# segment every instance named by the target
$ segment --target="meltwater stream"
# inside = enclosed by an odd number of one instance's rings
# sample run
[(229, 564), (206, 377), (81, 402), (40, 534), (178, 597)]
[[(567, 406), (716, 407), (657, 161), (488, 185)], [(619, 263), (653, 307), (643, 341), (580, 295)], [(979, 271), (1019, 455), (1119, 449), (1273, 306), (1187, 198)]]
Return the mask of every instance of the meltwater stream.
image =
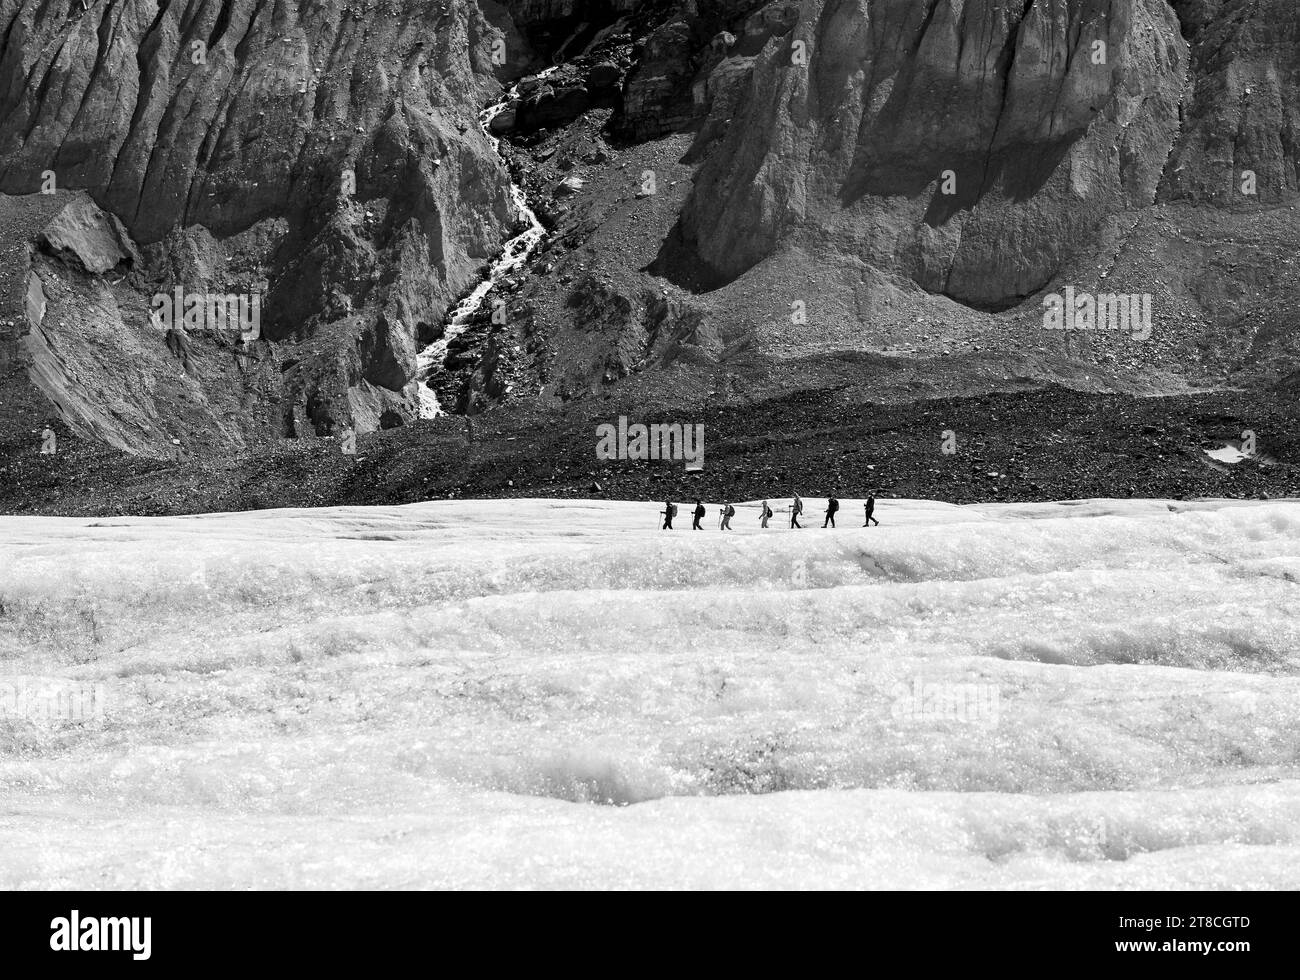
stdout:
[[(510, 188), (512, 203), (527, 225), (524, 231), (507, 241), (501, 253), (491, 266), (488, 276), (454, 307), (448, 315), (442, 338), (422, 349), (417, 358), (420, 383), (420, 418), (433, 418), (443, 412), (436, 395), (428, 385), (427, 379), (432, 368), (445, 358), (449, 341), (465, 330), (489, 293), (505, 277), (524, 264), (545, 235), (545, 229), (529, 204), (524, 189), (512, 180)], [(491, 123), (519, 95), (519, 84), (515, 84), (498, 102), (481, 111), (479, 118), (481, 128), (496, 150), (500, 151), (500, 140), (491, 133)], [(535, 76), (539, 81), (552, 74), (558, 69), (549, 68)]]

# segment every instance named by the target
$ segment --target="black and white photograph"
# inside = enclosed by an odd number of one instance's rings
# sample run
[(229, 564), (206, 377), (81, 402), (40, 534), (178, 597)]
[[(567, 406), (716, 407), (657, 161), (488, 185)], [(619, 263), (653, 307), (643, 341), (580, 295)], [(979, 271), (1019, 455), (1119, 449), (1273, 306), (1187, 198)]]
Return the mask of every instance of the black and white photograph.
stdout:
[(1066, 925), (1120, 962), (1172, 940), (1172, 952), (1251, 963), (1251, 925), (1231, 895), (1295, 892), (1300, 878), (1300, 4), (1284, 0), (0, 0), (0, 885), (7, 907), (56, 900), (25, 945), (142, 961), (168, 931), (84, 895), (252, 901), (291, 892), (784, 892), (926, 893), (977, 916), (1020, 893), (1091, 893), (1108, 911), (1095, 925)]

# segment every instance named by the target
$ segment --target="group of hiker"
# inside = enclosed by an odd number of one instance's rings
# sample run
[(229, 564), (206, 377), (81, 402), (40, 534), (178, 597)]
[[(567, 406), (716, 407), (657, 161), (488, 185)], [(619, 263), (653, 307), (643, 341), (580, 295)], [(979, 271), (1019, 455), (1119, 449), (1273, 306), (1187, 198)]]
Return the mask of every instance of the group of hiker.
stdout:
[[(802, 529), (799, 518), (803, 512), (803, 501), (796, 493), (790, 507), (790, 528)], [(823, 528), (835, 527), (835, 516), (840, 507), (838, 499), (831, 497), (827, 501)], [(732, 530), (730, 522), (736, 511), (732, 503), (728, 502), (719, 511), (719, 530)], [(664, 519), (662, 530), (673, 530), (673, 519), (677, 514), (677, 506), (671, 501), (665, 501), (665, 510), (661, 513)], [(871, 494), (864, 503), (865, 520), (863, 527), (880, 524), (874, 517), (875, 499)], [(697, 498), (694, 505), (692, 529), (702, 530), (701, 521), (706, 515), (706, 509), (701, 500)], [(766, 499), (760, 505), (760, 527), (766, 530), (774, 513)]]

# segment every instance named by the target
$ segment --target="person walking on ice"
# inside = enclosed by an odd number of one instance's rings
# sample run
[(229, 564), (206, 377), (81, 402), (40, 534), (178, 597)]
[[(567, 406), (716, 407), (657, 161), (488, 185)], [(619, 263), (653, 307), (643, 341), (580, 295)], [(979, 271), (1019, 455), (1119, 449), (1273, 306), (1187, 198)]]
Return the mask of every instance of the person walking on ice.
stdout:
[(769, 507), (767, 499), (762, 501), (761, 508), (761, 528), (766, 529), (768, 528), (768, 521), (773, 515), (773, 510)]
[(791, 517), (790, 528), (802, 528), (798, 521), (798, 517), (802, 512), (803, 506), (802, 501), (799, 496), (795, 493), (791, 506)]
[(824, 530), (828, 525), (832, 528), (835, 528), (835, 515), (839, 507), (839, 501), (832, 497), (828, 499), (823, 528)]
[(665, 509), (663, 513), (664, 519), (663, 525), (661, 529), (668, 530), (673, 529), (672, 521), (676, 513), (676, 506), (670, 501), (665, 501)]
[(880, 522), (873, 517), (875, 502), (874, 495), (870, 495), (864, 504), (865, 520), (863, 527), (867, 527), (874, 522), (877, 526)]
[(735, 507), (729, 502), (724, 505), (722, 514), (721, 530), (732, 530), (730, 522), (735, 513)]
[(696, 499), (695, 506), (693, 513), (693, 522), (692, 529), (698, 530), (702, 529), (700, 522), (706, 514), (706, 508), (699, 499)]

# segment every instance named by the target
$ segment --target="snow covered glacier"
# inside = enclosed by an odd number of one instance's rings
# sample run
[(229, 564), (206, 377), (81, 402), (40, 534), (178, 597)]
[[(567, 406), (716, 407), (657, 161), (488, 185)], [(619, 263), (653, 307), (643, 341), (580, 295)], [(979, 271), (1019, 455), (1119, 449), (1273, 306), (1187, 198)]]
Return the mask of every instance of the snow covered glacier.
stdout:
[(685, 505), (674, 532), (659, 532), (655, 503), (517, 500), (139, 519), (0, 518), (0, 888), (269, 887), (587, 887), (1300, 888), (1300, 503), (1127, 501), (958, 507), (926, 501), (881, 501), (878, 528), (859, 529), (861, 503), (845, 500), (837, 530), (758, 529), (757, 506), (740, 506), (733, 534), (690, 529)]

